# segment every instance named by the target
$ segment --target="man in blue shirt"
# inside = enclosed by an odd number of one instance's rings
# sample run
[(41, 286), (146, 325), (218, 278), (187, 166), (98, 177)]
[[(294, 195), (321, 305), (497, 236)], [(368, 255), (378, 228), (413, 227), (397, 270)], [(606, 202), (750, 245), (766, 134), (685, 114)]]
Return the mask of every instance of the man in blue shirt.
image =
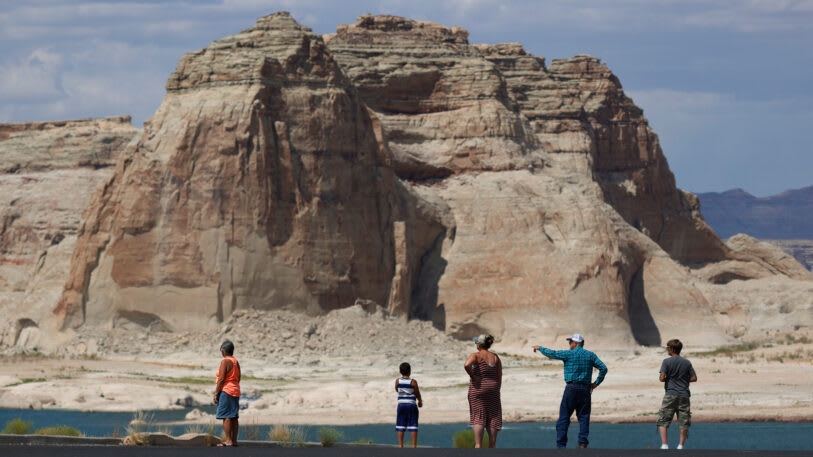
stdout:
[[(578, 438), (578, 448), (586, 448), (589, 443), (588, 439), (591, 408), (591, 396), (592, 390), (602, 383), (608, 370), (607, 366), (592, 352), (583, 348), (584, 339), (581, 334), (575, 333), (568, 339), (570, 350), (554, 350), (539, 346), (533, 346), (534, 352), (538, 351), (549, 358), (564, 361), (564, 376), (566, 384), (561, 403), (559, 418), (556, 425), (557, 435), (557, 448), (565, 448), (568, 440), (567, 434), (572, 414), (576, 412), (580, 427)], [(594, 367), (600, 371), (594, 383), (591, 379)]]

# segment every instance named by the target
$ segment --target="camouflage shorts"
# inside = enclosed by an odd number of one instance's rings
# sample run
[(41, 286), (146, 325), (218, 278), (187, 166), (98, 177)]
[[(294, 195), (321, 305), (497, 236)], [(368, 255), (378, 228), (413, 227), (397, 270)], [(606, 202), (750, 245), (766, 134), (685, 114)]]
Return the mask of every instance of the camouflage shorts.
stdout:
[(663, 399), (661, 407), (659, 411), (657, 423), (658, 426), (667, 427), (671, 424), (673, 418), (677, 413), (677, 423), (681, 429), (688, 429), (691, 423), (690, 398), (670, 395), (665, 395)]

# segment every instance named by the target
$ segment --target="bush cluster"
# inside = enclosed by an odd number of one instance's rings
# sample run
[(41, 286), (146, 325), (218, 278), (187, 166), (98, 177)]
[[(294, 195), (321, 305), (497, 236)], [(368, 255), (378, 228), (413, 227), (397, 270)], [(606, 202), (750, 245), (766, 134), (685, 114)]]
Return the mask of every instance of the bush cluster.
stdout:
[[(79, 430), (73, 427), (65, 425), (55, 425), (34, 430), (33, 433), (39, 435), (66, 436), (72, 436), (76, 437), (83, 436)], [(23, 435), (31, 434), (33, 429), (33, 422), (29, 421), (25, 421), (19, 418), (15, 418), (6, 423), (4, 429), (0, 433), (4, 434)]]

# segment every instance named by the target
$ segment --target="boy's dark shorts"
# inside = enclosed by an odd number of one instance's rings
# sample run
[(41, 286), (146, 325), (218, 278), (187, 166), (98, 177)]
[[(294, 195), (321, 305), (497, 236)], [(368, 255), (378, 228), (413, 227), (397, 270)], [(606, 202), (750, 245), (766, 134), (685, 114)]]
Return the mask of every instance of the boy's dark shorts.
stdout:
[(416, 404), (408, 403), (403, 403), (399, 404), (398, 403), (396, 425), (396, 431), (418, 431), (418, 426), (419, 411)]

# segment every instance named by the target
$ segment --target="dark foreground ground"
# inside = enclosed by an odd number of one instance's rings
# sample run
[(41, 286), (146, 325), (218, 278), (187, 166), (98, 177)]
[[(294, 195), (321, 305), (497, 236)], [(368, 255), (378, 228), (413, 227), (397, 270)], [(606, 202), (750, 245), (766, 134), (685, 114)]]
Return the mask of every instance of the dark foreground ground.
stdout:
[(400, 449), (389, 445), (339, 444), (326, 448), (317, 443), (306, 443), (301, 447), (283, 447), (279, 442), (257, 441), (242, 441), (239, 447), (218, 447), (205, 445), (204, 435), (193, 436), (188, 439), (182, 439), (160, 434), (149, 435), (148, 441), (153, 445), (124, 445), (122, 439), (108, 438), (66, 437), (33, 435), (0, 435), (0, 457), (196, 457), (201, 456), (228, 457), (387, 457), (395, 455), (408, 457), (457, 457), (486, 454), (495, 457), (535, 457), (571, 455), (581, 457), (663, 457), (671, 455), (689, 457), (813, 457), (813, 450), (796, 451), (672, 449), (668, 450), (652, 449), (567, 449), (563, 450), (549, 449), (489, 449), (485, 450), (425, 447)]
[(318, 447), (286, 448), (275, 446), (245, 445), (235, 448), (184, 446), (132, 446), (110, 445), (18, 445), (0, 444), (0, 456), (7, 457), (17, 456), (38, 457), (194, 457), (202, 456), (256, 457), (325, 457), (389, 457), (395, 455), (422, 457), (451, 457), (487, 454), (496, 457), (530, 457), (572, 455), (582, 457), (641, 457), (673, 455), (700, 457), (805, 457), (813, 456), (813, 451), (745, 451), (723, 450), (663, 450), (573, 449), (561, 450), (539, 449), (494, 449), (486, 450), (439, 448), (400, 449), (386, 446), (340, 446), (328, 448)]

